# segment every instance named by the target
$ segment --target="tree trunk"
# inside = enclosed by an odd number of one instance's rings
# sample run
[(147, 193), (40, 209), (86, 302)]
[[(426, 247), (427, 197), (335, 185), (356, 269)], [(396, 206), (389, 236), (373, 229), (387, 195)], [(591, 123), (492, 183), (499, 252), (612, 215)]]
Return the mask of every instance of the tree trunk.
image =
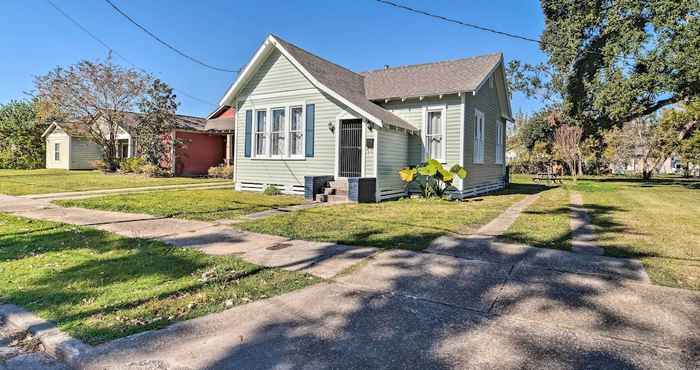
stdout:
[(651, 170), (643, 169), (642, 174), (643, 179), (647, 181), (651, 179), (653, 174), (653, 170)]

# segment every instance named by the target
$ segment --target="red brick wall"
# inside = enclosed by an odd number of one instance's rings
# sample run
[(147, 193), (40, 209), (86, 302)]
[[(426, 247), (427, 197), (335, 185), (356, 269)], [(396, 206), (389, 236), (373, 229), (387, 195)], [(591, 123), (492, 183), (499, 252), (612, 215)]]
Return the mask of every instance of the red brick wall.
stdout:
[(209, 168), (223, 163), (225, 159), (225, 153), (226, 135), (211, 135), (203, 133), (197, 133), (176, 131), (176, 138), (182, 141), (183, 145), (176, 150), (176, 162), (175, 171), (176, 175), (191, 176), (206, 175)]

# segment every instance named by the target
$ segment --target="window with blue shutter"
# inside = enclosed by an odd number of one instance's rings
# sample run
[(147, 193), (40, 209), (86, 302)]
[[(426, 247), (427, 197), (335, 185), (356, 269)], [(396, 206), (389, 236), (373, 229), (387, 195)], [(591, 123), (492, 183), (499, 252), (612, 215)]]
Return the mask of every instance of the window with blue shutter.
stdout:
[(314, 157), (314, 143), (315, 121), (315, 104), (307, 104), (306, 107), (305, 143), (305, 157)]
[(251, 137), (252, 133), (252, 110), (246, 110), (245, 116), (244, 151), (244, 157), (249, 158), (251, 157), (251, 153), (252, 141)]

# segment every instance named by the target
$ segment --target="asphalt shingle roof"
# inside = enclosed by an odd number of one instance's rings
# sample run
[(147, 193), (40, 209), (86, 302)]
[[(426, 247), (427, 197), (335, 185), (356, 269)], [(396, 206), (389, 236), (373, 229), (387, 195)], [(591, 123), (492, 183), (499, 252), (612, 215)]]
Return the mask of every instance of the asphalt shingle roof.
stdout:
[(453, 93), (476, 90), (481, 83), (502, 59), (502, 55), (498, 53), (455, 60), (415, 65), (403, 66), (363, 72), (366, 95), (368, 99), (373, 100), (392, 98), (426, 96)]
[(473, 91), (477, 89), (489, 74), (502, 60), (502, 54), (498, 53), (455, 60), (390, 68), (359, 73), (351, 71), (341, 66), (326, 60), (273, 35), (283, 48), (315, 78), (322, 84), (363, 110), (386, 123), (412, 130), (417, 128), (372, 101), (392, 98), (417, 97)]

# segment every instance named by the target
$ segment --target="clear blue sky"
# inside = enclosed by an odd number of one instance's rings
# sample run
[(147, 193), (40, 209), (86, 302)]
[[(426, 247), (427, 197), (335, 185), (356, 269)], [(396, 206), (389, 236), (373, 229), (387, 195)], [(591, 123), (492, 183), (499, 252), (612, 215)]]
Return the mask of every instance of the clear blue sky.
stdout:
[[(233, 0), (187, 1), (182, 0), (164, 1), (112, 0), (116, 5), (159, 36), (184, 51), (212, 65), (236, 69), (248, 61), (267, 34), (273, 33), (322, 57), (356, 71), (380, 68), (384, 65), (415, 64), (503, 51), (506, 60), (519, 59), (528, 62), (544, 61), (544, 57), (535, 44), (471, 29), (403, 11), (368, 0), (249, 1)], [(44, 0), (2, 0), (0, 7), (0, 103), (23, 98), (33, 87), (33, 77), (47, 72), (57, 66), (73, 64), (83, 59), (106, 58), (107, 50), (62, 16)], [(174, 87), (211, 103), (206, 105), (178, 93), (181, 104), (179, 114), (205, 115), (212, 110), (235, 78), (233, 74), (208, 70), (181, 57), (159, 44), (119, 15), (104, 0), (54, 0), (60, 7), (94, 34), (132, 62), (154, 74)], [(537, 38), (543, 30), (543, 17), (537, 1), (492, 0), (433, 0), (429, 1), (395, 0), (400, 3), (465, 21)], [(540, 103), (515, 95), (512, 110), (528, 112), (538, 108)], [(125, 63), (116, 57), (115, 62)]]

